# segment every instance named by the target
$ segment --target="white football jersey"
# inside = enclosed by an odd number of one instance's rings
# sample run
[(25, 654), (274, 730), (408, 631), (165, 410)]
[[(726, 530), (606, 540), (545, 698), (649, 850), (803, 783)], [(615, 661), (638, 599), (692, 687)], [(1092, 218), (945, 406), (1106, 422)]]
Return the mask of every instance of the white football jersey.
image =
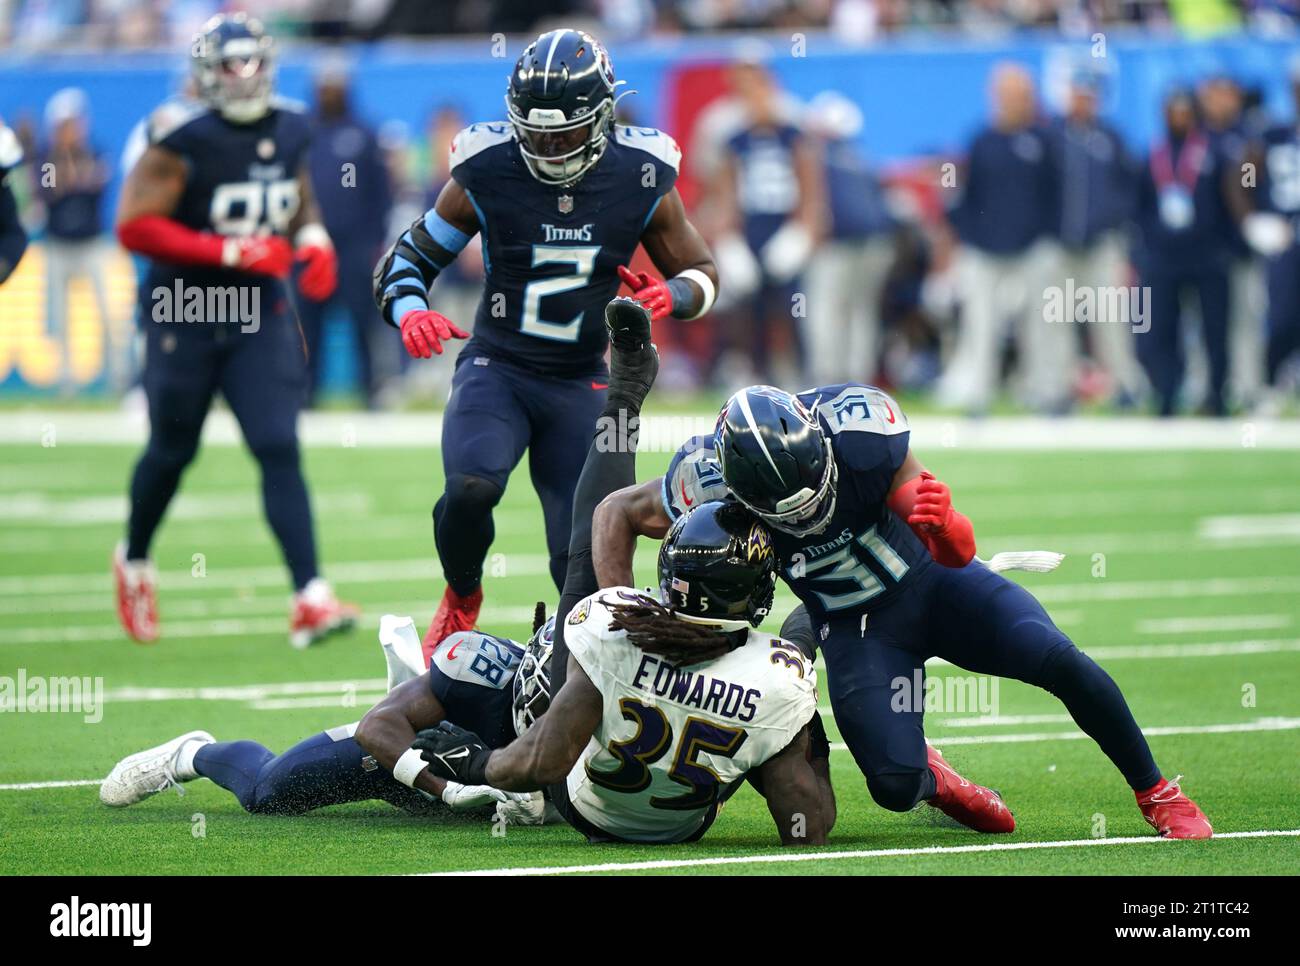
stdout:
[(746, 644), (711, 662), (677, 668), (661, 658), (642, 651), (621, 631), (610, 631), (610, 604), (645, 597), (631, 588), (609, 588), (580, 601), (568, 615), (564, 632), (569, 651), (602, 694), (604, 715), (585, 751), (566, 779), (570, 800), (578, 812), (597, 828), (626, 840), (659, 843), (687, 840), (712, 814), (725, 788), (784, 749), (813, 717), (817, 704), (815, 670), (796, 645), (752, 630)]

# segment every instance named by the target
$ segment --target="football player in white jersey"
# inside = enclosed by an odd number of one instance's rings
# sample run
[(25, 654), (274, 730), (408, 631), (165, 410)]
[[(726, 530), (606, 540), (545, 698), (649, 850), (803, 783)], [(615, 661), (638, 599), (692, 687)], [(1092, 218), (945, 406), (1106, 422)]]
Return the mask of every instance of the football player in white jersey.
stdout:
[(503, 790), (543, 790), (563, 816), (591, 840), (665, 843), (695, 840), (708, 829), (722, 803), (746, 777), (765, 795), (783, 844), (821, 844), (834, 822), (834, 801), (829, 782), (828, 746), (816, 712), (816, 676), (810, 659), (797, 645), (754, 630), (770, 609), (775, 580), (771, 533), (744, 508), (719, 502), (703, 504), (676, 522), (660, 547), (658, 599), (625, 586), (598, 591), (590, 561), (591, 516), (597, 502), (635, 478), (635, 438), (641, 404), (658, 370), (647, 311), (630, 299), (615, 299), (605, 310), (612, 346), (610, 394), (578, 483), (567, 577), (557, 619), (548, 711), (519, 739), (494, 754), (477, 734), (444, 723), (420, 732), (413, 743), (435, 776), (462, 783), (468, 774)]

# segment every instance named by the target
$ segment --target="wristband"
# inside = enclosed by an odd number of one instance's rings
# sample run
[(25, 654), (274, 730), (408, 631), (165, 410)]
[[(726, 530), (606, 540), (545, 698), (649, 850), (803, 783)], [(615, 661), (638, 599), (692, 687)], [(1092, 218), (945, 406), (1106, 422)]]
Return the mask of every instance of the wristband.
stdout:
[[(705, 314), (712, 306), (716, 298), (716, 288), (708, 275), (698, 269), (691, 268), (681, 272), (668, 282), (668, 288), (673, 292), (674, 316), (686, 320), (693, 320)], [(673, 284), (687, 282), (692, 282), (699, 287), (702, 293), (702, 298), (699, 309), (688, 315), (677, 315), (675, 310), (679, 304), (684, 303), (685, 299), (680, 302), (677, 296), (677, 287)]]
[(294, 236), (294, 248), (300, 248), (314, 246), (332, 250), (333, 246), (327, 231), (320, 223), (315, 222), (302, 225)]
[(425, 770), (427, 763), (424, 759), (420, 750), (410, 747), (397, 761), (392, 771), (393, 777), (406, 786), (414, 788), (414, 783), (419, 774)]

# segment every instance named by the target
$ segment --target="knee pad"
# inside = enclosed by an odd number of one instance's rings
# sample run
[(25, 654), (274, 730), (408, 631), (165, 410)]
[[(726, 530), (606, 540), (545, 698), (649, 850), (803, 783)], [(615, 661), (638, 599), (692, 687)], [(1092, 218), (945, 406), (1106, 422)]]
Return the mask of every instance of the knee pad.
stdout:
[(919, 802), (925, 787), (924, 772), (891, 773), (867, 777), (868, 789), (874, 801), (881, 807), (891, 811), (900, 812), (908, 811)]
[(1111, 683), (1109, 677), (1100, 666), (1067, 640), (1054, 649), (1043, 662), (1037, 684), (1059, 698), (1065, 693), (1076, 692)]
[(490, 512), (499, 502), (503, 494), (503, 488), (495, 483), (481, 477), (465, 475), (453, 475), (447, 479), (444, 498), (447, 512), (455, 514), (466, 514), (477, 516)]

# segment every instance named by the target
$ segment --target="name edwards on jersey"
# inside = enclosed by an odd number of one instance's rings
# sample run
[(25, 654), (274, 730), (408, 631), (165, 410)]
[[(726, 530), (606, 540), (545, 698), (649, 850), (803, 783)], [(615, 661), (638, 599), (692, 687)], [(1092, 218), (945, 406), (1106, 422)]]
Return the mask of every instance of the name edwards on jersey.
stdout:
[(731, 682), (700, 672), (695, 672), (672, 666), (648, 654), (643, 656), (632, 677), (631, 687), (666, 700), (710, 714), (747, 723), (752, 722), (758, 713), (758, 702), (764, 697), (760, 689)]

